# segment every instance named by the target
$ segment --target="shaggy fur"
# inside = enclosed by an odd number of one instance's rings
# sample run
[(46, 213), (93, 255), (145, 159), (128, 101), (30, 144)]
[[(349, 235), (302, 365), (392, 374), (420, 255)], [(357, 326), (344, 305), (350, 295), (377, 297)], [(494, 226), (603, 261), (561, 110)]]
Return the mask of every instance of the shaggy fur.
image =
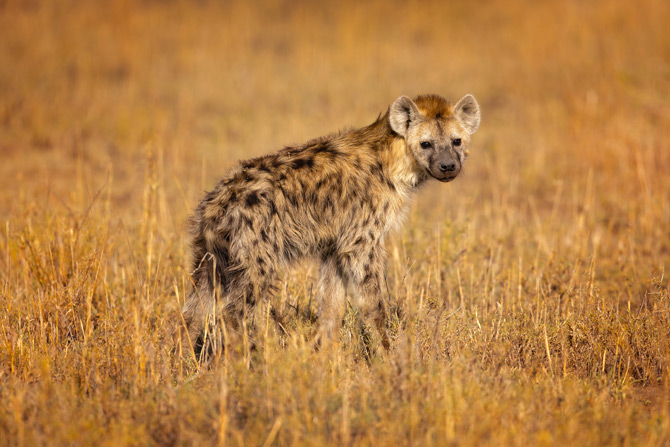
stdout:
[(205, 332), (220, 316), (232, 332), (239, 328), (249, 310), (271, 290), (277, 271), (304, 257), (313, 257), (321, 263), (318, 289), (319, 313), (322, 337), (330, 338), (341, 323), (347, 286), (354, 289), (364, 314), (374, 322), (384, 346), (388, 348), (389, 342), (385, 327), (386, 307), (382, 291), (383, 271), (385, 260), (384, 240), (386, 235), (399, 225), (418, 187), (431, 177), (443, 181), (453, 180), (458, 174), (467, 154), (466, 148), (479, 123), (479, 108), (473, 96), (467, 94), (455, 107), (437, 95), (423, 95), (412, 100), (404, 96), (397, 99), (386, 113), (369, 126), (316, 139), (302, 145), (243, 162), (219, 182), (200, 202), (192, 218), (193, 282), (195, 286), (184, 307), (183, 314), (191, 344), (199, 353), (206, 339)]

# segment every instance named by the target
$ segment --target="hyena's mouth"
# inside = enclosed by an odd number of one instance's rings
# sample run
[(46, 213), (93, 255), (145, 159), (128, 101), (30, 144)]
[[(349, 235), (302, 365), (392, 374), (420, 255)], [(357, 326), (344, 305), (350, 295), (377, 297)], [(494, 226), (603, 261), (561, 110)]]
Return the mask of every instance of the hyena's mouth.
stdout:
[(460, 169), (458, 172), (454, 173), (448, 172), (450, 173), (440, 173), (437, 175), (433, 173), (430, 169), (426, 168), (426, 172), (432, 177), (441, 182), (450, 182), (454, 180), (458, 175), (460, 171)]

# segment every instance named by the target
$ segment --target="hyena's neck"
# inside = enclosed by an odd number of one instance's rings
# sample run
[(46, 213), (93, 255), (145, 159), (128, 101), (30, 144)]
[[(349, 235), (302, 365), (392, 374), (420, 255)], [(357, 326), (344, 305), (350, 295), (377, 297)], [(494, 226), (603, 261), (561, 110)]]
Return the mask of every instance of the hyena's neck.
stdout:
[(406, 198), (410, 198), (415, 191), (428, 179), (426, 172), (418, 163), (404, 139), (390, 128), (388, 112), (368, 127), (361, 129), (365, 140), (368, 140), (382, 166), (384, 171), (399, 193)]

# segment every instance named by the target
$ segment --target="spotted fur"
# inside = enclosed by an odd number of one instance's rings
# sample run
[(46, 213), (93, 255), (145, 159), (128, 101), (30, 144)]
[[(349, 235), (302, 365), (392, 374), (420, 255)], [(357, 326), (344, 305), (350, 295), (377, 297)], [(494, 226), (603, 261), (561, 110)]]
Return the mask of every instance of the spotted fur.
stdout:
[(388, 348), (389, 342), (385, 327), (386, 307), (382, 291), (385, 258), (384, 241), (387, 234), (398, 226), (419, 186), (432, 177), (442, 181), (450, 181), (457, 176), (465, 159), (470, 136), (479, 126), (479, 107), (473, 96), (467, 95), (454, 106), (437, 95), (423, 95), (412, 100), (404, 96), (397, 99), (386, 113), (369, 126), (316, 139), (299, 146), (286, 148), (276, 153), (242, 162), (203, 197), (191, 219), (194, 288), (182, 310), (190, 342), (198, 352), (202, 347), (207, 321), (220, 314), (233, 331), (239, 326), (248, 310), (272, 289), (276, 272), (297, 260), (310, 256), (320, 262), (318, 297), (322, 337), (330, 338), (339, 326), (344, 309), (345, 290), (352, 285), (366, 316), (374, 322), (384, 346)]

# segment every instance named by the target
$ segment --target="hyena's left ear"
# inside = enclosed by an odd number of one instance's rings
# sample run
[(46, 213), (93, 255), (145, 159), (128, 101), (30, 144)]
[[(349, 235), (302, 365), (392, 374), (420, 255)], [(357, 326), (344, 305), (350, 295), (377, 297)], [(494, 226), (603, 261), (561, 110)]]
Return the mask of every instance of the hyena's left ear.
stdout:
[(392, 129), (398, 134), (405, 137), (410, 127), (417, 121), (420, 116), (420, 112), (414, 102), (408, 96), (401, 96), (390, 106), (389, 121)]
[(464, 126), (466, 131), (470, 134), (475, 133), (479, 126), (481, 118), (479, 106), (475, 98), (471, 94), (467, 94), (454, 106), (454, 114), (460, 123)]

